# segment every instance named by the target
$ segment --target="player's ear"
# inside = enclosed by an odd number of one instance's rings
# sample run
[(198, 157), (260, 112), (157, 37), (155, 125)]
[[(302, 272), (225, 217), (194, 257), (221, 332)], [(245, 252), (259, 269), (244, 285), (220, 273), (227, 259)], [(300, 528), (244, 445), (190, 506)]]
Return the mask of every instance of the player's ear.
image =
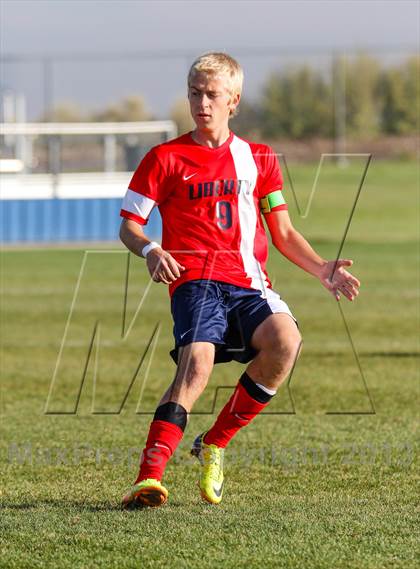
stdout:
[(230, 110), (233, 114), (236, 108), (239, 104), (241, 96), (239, 93), (235, 93), (237, 94), (232, 95), (230, 101)]

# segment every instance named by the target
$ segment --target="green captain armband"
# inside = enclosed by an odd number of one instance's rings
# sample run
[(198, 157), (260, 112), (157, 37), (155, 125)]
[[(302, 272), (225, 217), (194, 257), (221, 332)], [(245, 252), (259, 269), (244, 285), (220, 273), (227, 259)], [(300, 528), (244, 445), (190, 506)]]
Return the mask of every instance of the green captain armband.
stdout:
[(260, 205), (262, 213), (269, 213), (271, 210), (280, 205), (286, 204), (283, 194), (281, 190), (277, 190), (272, 192), (266, 196), (260, 199)]

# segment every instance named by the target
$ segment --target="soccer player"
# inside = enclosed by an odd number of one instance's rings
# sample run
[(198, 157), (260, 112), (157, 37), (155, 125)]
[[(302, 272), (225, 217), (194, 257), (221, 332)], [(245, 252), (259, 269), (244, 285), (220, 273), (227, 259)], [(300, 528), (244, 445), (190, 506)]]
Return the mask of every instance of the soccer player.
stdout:
[[(223, 456), (225, 448), (238, 431), (250, 423), (269, 403), (295, 363), (302, 342), (295, 318), (284, 300), (273, 290), (265, 268), (268, 252), (267, 238), (262, 219), (263, 214), (274, 246), (291, 261), (314, 276), (339, 300), (341, 294), (352, 301), (358, 294), (360, 282), (344, 268), (353, 264), (351, 260), (328, 261), (319, 256), (291, 223), (282, 191), (283, 179), (277, 158), (270, 147), (243, 140), (230, 131), (228, 121), (235, 114), (241, 97), (243, 73), (237, 61), (225, 53), (212, 52), (202, 55), (192, 64), (188, 76), (188, 96), (191, 112), (196, 128), (191, 132), (151, 149), (141, 162), (133, 176), (122, 205), (120, 239), (132, 253), (145, 258), (152, 280), (169, 286), (174, 327), (175, 347), (171, 354), (177, 365), (175, 378), (162, 397), (151, 422), (136, 481), (123, 499), (123, 506), (158, 506), (167, 501), (168, 491), (162, 483), (165, 466), (181, 440), (193, 405), (205, 388), (214, 364), (234, 360), (248, 364), (232, 395), (210, 428), (196, 437), (190, 452), (199, 459), (201, 467), (199, 485), (202, 497), (213, 505), (221, 502), (223, 490)], [(155, 205), (160, 209), (163, 231), (161, 245), (148, 239), (142, 229)]]

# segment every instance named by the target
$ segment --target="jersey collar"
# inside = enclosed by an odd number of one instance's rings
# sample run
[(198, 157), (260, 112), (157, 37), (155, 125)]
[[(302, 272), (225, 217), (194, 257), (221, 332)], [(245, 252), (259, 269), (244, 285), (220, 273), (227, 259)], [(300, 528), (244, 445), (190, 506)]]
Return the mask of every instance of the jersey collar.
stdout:
[(234, 134), (231, 130), (228, 138), (223, 144), (218, 147), (214, 148), (203, 145), (195, 141), (192, 136), (192, 132), (191, 130), (188, 134), (190, 140), (192, 144), (213, 153), (222, 151), (229, 147), (232, 142), (234, 135)]

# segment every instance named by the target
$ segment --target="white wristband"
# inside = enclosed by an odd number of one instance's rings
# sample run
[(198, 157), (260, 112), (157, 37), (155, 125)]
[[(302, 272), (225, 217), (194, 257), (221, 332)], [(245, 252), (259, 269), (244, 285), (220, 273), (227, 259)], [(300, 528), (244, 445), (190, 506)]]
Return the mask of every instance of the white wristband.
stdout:
[(156, 242), (151, 242), (145, 246), (142, 250), (141, 255), (146, 258), (148, 253), (154, 249), (158, 247), (161, 247), (161, 245)]

